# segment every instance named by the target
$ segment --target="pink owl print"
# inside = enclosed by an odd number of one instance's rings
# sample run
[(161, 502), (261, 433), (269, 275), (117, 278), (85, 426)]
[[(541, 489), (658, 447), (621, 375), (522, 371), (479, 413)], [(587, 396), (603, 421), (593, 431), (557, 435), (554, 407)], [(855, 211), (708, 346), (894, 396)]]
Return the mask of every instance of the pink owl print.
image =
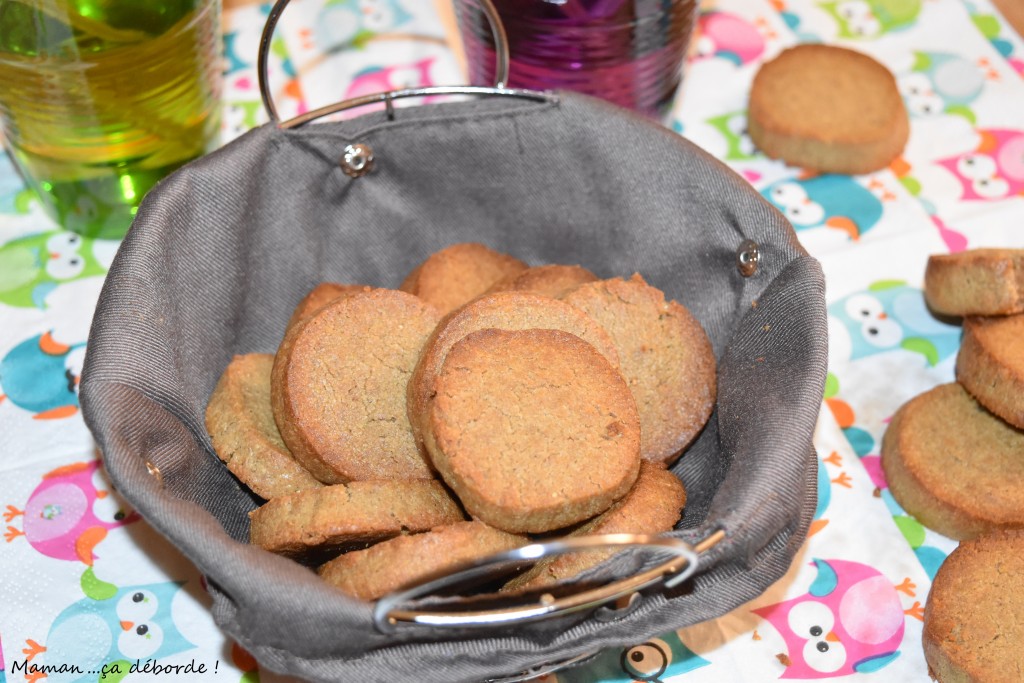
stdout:
[(23, 519), (23, 530), (8, 524), (5, 536), (8, 543), (23, 535), (36, 551), (51, 558), (72, 561), (80, 561), (91, 567), (95, 558), (94, 549), (106, 536), (109, 530), (137, 521), (140, 517), (136, 512), (126, 510), (123, 505), (108, 489), (109, 485), (102, 478), (98, 460), (67, 465), (48, 472), (30, 496), (23, 511), (8, 505), (4, 514), (5, 521), (12, 522), (20, 515)]
[[(428, 87), (434, 84), (430, 74), (431, 67), (435, 61), (436, 57), (427, 57), (411, 64), (385, 66), (366, 69), (356, 74), (345, 94), (345, 99), (352, 98), (406, 88)], [(424, 101), (432, 99), (428, 97)]]
[(814, 559), (818, 573), (807, 594), (753, 611), (766, 620), (783, 636), (788, 652), (779, 658), (787, 664), (781, 679), (816, 679), (877, 671), (897, 658), (904, 633), (905, 615), (896, 586), (878, 571), (866, 565), (850, 561)]
[(765, 51), (765, 40), (757, 28), (742, 17), (731, 13), (718, 11), (710, 11), (701, 14), (698, 21), (694, 60), (713, 57), (724, 59), (739, 67), (757, 60)]
[(981, 139), (976, 149), (968, 153), (940, 160), (938, 164), (955, 175), (962, 186), (961, 200), (997, 200), (1024, 194), (1024, 132), (1016, 130), (996, 129), (978, 129)]

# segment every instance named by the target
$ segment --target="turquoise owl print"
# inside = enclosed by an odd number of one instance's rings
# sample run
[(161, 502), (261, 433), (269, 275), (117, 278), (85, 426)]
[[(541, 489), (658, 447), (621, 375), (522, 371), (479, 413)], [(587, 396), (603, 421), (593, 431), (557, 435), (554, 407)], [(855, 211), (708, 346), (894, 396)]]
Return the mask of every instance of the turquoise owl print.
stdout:
[(29, 639), (24, 650), (28, 664), (38, 667), (45, 664), (48, 668), (46, 683), (93, 683), (102, 672), (127, 674), (131, 665), (151, 659), (160, 660), (197, 647), (183, 636), (172, 619), (171, 603), (183, 584), (173, 582), (117, 587), (96, 578), (90, 567), (84, 574), (81, 581), (86, 597), (65, 608), (54, 620), (43, 644)]
[(835, 339), (831, 347), (849, 346), (848, 360), (855, 360), (881, 353), (900, 349), (920, 354), (931, 367), (954, 355), (959, 349), (961, 328), (937, 320), (928, 310), (921, 290), (898, 280), (874, 282), (864, 291), (856, 292), (840, 299), (828, 306), (830, 338)]

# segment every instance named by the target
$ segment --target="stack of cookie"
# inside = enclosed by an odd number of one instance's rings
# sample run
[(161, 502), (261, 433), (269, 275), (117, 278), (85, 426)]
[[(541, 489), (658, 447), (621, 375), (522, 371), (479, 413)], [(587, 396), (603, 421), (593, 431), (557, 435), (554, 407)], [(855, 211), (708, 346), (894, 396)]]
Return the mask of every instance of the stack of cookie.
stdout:
[(983, 249), (930, 257), (925, 280), (925, 295), (930, 307), (940, 315), (963, 316), (964, 336), (957, 359), (956, 383), (941, 385), (911, 400), (896, 412), (882, 441), (882, 465), (893, 497), (927, 527), (955, 539), (969, 539), (992, 529), (1024, 527), (1024, 345), (1024, 250)]
[[(534, 267), (478, 244), (457, 244), (436, 253), (411, 272), (398, 290), (324, 283), (297, 305), (276, 355), (240, 355), (228, 366), (210, 399), (206, 422), (215, 451), (233, 473), (267, 503), (251, 513), (251, 542), (266, 549), (305, 560), (337, 555), (319, 567), (320, 576), (353, 597), (373, 600), (401, 586), (463, 562), (528, 543), (535, 535), (667, 531), (677, 524), (686, 498), (681, 482), (666, 469), (703, 429), (715, 403), (715, 360), (706, 333), (688, 310), (639, 278), (601, 280), (580, 266), (551, 265)], [(595, 552), (541, 563), (508, 584), (506, 590), (532, 590), (577, 574), (607, 557)]]
[(937, 573), (926, 604), (923, 644), (931, 675), (939, 681), (1020, 680), (1024, 660), (1015, 644), (1023, 633), (1015, 616), (1024, 606), (1019, 588), (1024, 544), (1024, 341), (1024, 250), (982, 249), (950, 255), (930, 257), (925, 278), (925, 295), (930, 308), (939, 315), (963, 316), (963, 339), (957, 359), (956, 383), (941, 385), (909, 401), (896, 412), (882, 442), (882, 464), (893, 497), (925, 525), (949, 537), (964, 541), (947, 559)]

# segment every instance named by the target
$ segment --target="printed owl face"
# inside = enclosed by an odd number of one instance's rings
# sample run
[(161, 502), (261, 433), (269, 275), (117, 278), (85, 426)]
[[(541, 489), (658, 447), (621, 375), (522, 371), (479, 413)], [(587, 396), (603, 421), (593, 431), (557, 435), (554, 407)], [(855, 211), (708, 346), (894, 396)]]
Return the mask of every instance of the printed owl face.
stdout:
[(180, 583), (170, 582), (131, 586), (120, 588), (97, 581), (100, 590), (64, 609), (55, 619), (46, 638), (44, 659), (54, 663), (74, 662), (87, 672), (115, 662), (134, 662), (138, 659), (162, 659), (196, 647), (179, 632), (172, 615), (172, 601), (181, 588)]
[(937, 163), (953, 173), (961, 183), (963, 200), (999, 200), (1024, 193), (1024, 132), (1011, 130), (979, 129), (980, 143), (974, 151), (954, 157), (941, 160)]
[(848, 176), (827, 174), (803, 180), (787, 179), (771, 184), (760, 193), (784, 214), (797, 232), (820, 227), (832, 228), (847, 234), (854, 241), (875, 226), (882, 217), (884, 210), (882, 203), (873, 193)]
[(839, 1), (820, 3), (821, 8), (832, 16), (837, 23), (840, 37), (850, 39), (871, 39), (888, 32), (905, 28), (915, 21), (921, 7), (921, 0), (839, 0)]
[(968, 107), (983, 91), (985, 80), (981, 70), (967, 59), (951, 53), (925, 52), (915, 52), (912, 70), (898, 76), (897, 83), (909, 114), (921, 118), (934, 117), (944, 113), (960, 115), (973, 122), (974, 114)]
[(787, 649), (788, 664), (781, 677), (787, 679), (814, 679), (876, 671), (892, 662), (898, 655), (904, 632), (904, 612), (894, 585), (876, 570), (866, 565), (850, 561), (814, 559), (818, 573), (807, 594), (753, 611), (774, 626), (784, 639)]
[(902, 280), (874, 282), (867, 290), (853, 293), (829, 305), (829, 332), (836, 358), (854, 360), (885, 352), (901, 349), (921, 354), (931, 367), (955, 355), (959, 346), (960, 328), (935, 319), (928, 310), (921, 290), (908, 285)]
[(34, 489), (22, 512), (9, 505), (5, 518), (9, 523), (19, 516), (23, 516), (23, 532), (8, 525), (8, 541), (23, 535), (36, 551), (50, 558), (71, 561), (79, 561), (90, 567), (95, 559), (94, 549), (106, 536), (109, 530), (137, 521), (141, 517), (126, 505), (122, 499), (113, 492), (97, 461), (90, 461), (62, 466), (43, 475), (41, 483)]
[(315, 34), (318, 42), (325, 48), (338, 48), (349, 43), (357, 43), (371, 36), (399, 28), (413, 18), (397, 0), (330, 0), (325, 5), (316, 22)]
[(106, 266), (98, 260), (95, 249), (102, 244), (101, 250), (107, 251), (106, 241), (89, 239), (68, 231), (48, 231), (15, 239), (0, 246), (0, 303), (18, 307), (31, 307), (46, 308), (45, 297), (60, 284), (106, 273)]

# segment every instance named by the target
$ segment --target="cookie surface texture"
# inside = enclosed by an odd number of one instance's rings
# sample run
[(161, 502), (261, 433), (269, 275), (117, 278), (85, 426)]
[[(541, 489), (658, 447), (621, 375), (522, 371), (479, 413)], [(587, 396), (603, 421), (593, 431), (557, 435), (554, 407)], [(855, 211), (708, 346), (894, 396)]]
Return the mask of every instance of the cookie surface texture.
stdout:
[(440, 318), (436, 310), (415, 297), (399, 291), (379, 289), (337, 300), (288, 331), (275, 358), (272, 380), (272, 402), (275, 419), (284, 441), (296, 458), (324, 483), (344, 483), (355, 480), (432, 478), (431, 468), (415, 443), (408, 420), (405, 400), (407, 383), (424, 343)]
[(527, 265), (514, 257), (498, 252), (478, 243), (458, 243), (434, 253), (410, 273), (398, 289), (417, 296), (434, 306), (443, 314), (447, 313), (466, 303), (487, 291), (497, 281), (525, 270)]
[(621, 370), (635, 398), (641, 421), (643, 458), (659, 462), (671, 462), (699, 433), (714, 408), (716, 393), (716, 364), (711, 344), (699, 322), (682, 306), (674, 301), (666, 301), (662, 292), (635, 276), (631, 280), (613, 279), (582, 285), (564, 297), (564, 301), (582, 310), (599, 323), (610, 335), (618, 352)]
[(271, 406), (271, 373), (274, 356), (269, 354), (247, 354), (235, 356), (224, 371), (210, 398), (206, 412), (206, 424), (215, 452), (233, 474), (255, 493), (265, 499), (318, 487), (322, 484), (293, 458), (281, 437), (275, 422)]
[(294, 556), (311, 549), (377, 541), (402, 534), (426, 531), (436, 526), (451, 524), (464, 520), (463, 511), (440, 482), (428, 480), (392, 480), (388, 481), (360, 481), (329, 486), (275, 498), (250, 513), (250, 542), (272, 552)]
[(1024, 526), (1024, 434), (988, 412), (956, 382), (939, 386), (910, 400), (897, 411), (883, 436), (881, 462), (890, 490), (897, 502), (924, 525), (950, 538), (967, 539), (993, 529)]
[(923, 632), (924, 651), (930, 674), (940, 683), (967, 681), (983, 681), (987, 683), (1018, 683), (1024, 675), (1024, 650), (1019, 645), (1024, 637), (1024, 594), (1021, 590), (1021, 578), (1024, 574), (1024, 531), (1000, 531), (960, 544), (941, 565), (934, 580), (926, 602)]
[(956, 372), (957, 380), (986, 408), (1017, 428), (1024, 429), (1024, 314), (1005, 317), (969, 317), (964, 320), (962, 343), (957, 357)]
[(533, 267), (499, 281), (490, 288), (488, 292), (509, 291), (529, 291), (553, 298), (559, 298), (581, 284), (598, 280), (597, 276), (590, 271), (578, 265), (566, 265), (553, 264)]
[[(671, 531), (680, 518), (687, 497), (682, 482), (658, 463), (643, 461), (638, 479), (628, 494), (605, 512), (570, 532), (570, 536), (619, 533), (656, 534)], [(508, 582), (501, 590), (508, 592), (537, 589), (574, 576), (598, 564), (614, 554), (614, 550), (602, 550), (563, 555), (539, 562), (526, 572)]]
[(375, 600), (397, 589), (441, 571), (454, 568), (460, 564), (526, 545), (529, 541), (526, 537), (507, 533), (490, 527), (481, 522), (473, 521), (438, 527), (425, 533), (401, 536), (382, 542), (367, 549), (344, 554), (322, 566), (319, 571), (321, 577), (348, 595), (365, 600)]
[(434, 392), (434, 382), (451, 347), (471, 332), (490, 328), (510, 330), (535, 329), (556, 329), (571, 333), (596, 347), (617, 368), (619, 363), (618, 354), (608, 333), (596, 322), (582, 311), (564, 302), (530, 292), (507, 291), (483, 296), (449, 315), (439, 323), (426, 344), (408, 386), (408, 411), (414, 432), (419, 440), (426, 440), (424, 428), (428, 413), (428, 403)]
[(328, 304), (341, 298), (357, 293), (370, 291), (371, 287), (360, 285), (351, 285), (329, 282), (324, 282), (315, 287), (297, 304), (287, 325), (287, 330), (299, 322), (310, 316)]
[(955, 316), (984, 315), (988, 316), (1024, 313), (1024, 249), (977, 249), (951, 254), (933, 255), (929, 257), (925, 275), (925, 295), (928, 305), (937, 313)]
[(908, 116), (892, 73), (881, 64), (865, 54), (848, 49), (817, 44), (806, 44), (787, 49), (761, 67), (754, 79), (749, 98), (748, 126), (751, 139), (766, 155), (806, 169), (826, 173), (863, 174), (884, 168), (901, 153), (909, 136)]
[(556, 330), (535, 329), (516, 331), (485, 329), (466, 336), (451, 348), (436, 382), (437, 394), (431, 402), (428, 445), (434, 465), (473, 517), (510, 532), (542, 532), (568, 526), (604, 511), (629, 491), (638, 476), (640, 429), (635, 404), (621, 375), (594, 347), (574, 335)]

